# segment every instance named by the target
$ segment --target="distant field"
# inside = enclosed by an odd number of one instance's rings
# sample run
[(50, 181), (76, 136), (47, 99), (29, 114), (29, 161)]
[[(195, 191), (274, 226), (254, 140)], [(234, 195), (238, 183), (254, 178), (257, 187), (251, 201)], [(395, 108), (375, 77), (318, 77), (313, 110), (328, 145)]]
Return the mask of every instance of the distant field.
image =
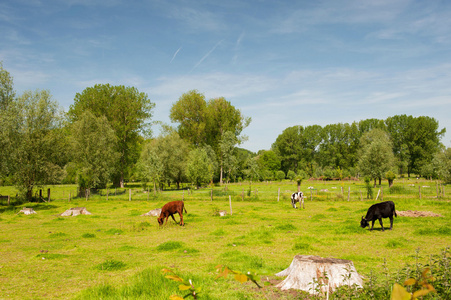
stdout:
[[(444, 216), (423, 218), (401, 217), (395, 218), (393, 231), (382, 232), (377, 222), (373, 233), (359, 227), (360, 220), (374, 200), (359, 200), (367, 197), (363, 182), (331, 182), (303, 181), (301, 189), (306, 195), (305, 209), (292, 209), (288, 195), (297, 190), (296, 183), (280, 182), (251, 184), (245, 183), (213, 188), (213, 202), (211, 189), (194, 190), (191, 194), (186, 190), (173, 190), (160, 193), (155, 197), (152, 192), (148, 194), (137, 184), (124, 190), (108, 190), (108, 202), (104, 191), (89, 198), (73, 198), (76, 186), (51, 186), (51, 203), (28, 203), (17, 206), (7, 206), (3, 199), (0, 205), (0, 299), (95, 298), (87, 293), (88, 288), (128, 286), (139, 281), (138, 277), (154, 278), (161, 268), (171, 268), (184, 277), (188, 276), (203, 287), (208, 299), (292, 299), (290, 294), (279, 294), (274, 287), (260, 291), (250, 284), (240, 284), (232, 279), (215, 279), (215, 265), (222, 264), (239, 271), (254, 270), (261, 274), (269, 274), (268, 279), (281, 280), (272, 275), (287, 268), (296, 254), (308, 254), (352, 260), (358, 272), (365, 276), (397, 271), (408, 263), (415, 263), (417, 251), (421, 260), (427, 261), (429, 255), (438, 254), (451, 244), (451, 220), (450, 187), (443, 192), (435, 182), (417, 180), (397, 180), (392, 194), (387, 186), (383, 186), (383, 200), (393, 200), (398, 211), (412, 210), (433, 212)], [(141, 215), (170, 201), (184, 198), (187, 211), (184, 227), (176, 226), (171, 219), (165, 228), (159, 228), (155, 217), (146, 217)], [(84, 206), (92, 215), (72, 217), (59, 217), (67, 208)], [(177, 285), (165, 279), (161, 288), (162, 294), (154, 299), (168, 299), (171, 294), (177, 293)], [(17, 212), (24, 206), (33, 208), (38, 214), (26, 216)], [(231, 200), (233, 216), (217, 217), (218, 209), (230, 212), (229, 195)], [(0, 195), (15, 194), (14, 188), (0, 187)], [(384, 225), (389, 228), (389, 220), (384, 218)], [(375, 188), (373, 198), (379, 192)], [(419, 195), (420, 186), (422, 195), (421, 201)]]

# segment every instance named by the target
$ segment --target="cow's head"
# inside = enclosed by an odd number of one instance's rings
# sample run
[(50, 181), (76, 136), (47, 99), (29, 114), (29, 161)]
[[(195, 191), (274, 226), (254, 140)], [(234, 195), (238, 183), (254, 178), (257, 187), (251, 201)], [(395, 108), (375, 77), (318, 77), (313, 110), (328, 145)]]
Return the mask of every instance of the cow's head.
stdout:
[(163, 225), (164, 219), (163, 221), (163, 217), (160, 216), (157, 220), (160, 226)]
[(368, 226), (369, 226), (369, 224), (367, 220), (362, 216), (362, 218), (360, 224), (361, 227), (364, 228)]

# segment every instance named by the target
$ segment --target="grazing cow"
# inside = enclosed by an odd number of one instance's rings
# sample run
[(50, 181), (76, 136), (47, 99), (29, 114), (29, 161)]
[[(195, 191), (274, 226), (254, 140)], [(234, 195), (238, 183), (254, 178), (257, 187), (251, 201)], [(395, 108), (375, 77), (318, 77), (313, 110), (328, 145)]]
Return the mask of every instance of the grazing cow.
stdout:
[(296, 202), (300, 202), (299, 203), (300, 208), (302, 203), (303, 208), (305, 209), (304, 202), (304, 196), (302, 192), (296, 192), (291, 195), (291, 201), (293, 208), (297, 208), (296, 206)]
[(393, 215), (397, 217), (395, 208), (395, 204), (391, 201), (387, 201), (379, 203), (373, 205), (369, 208), (365, 217), (362, 216), (362, 219), (359, 225), (363, 228), (369, 226), (369, 221), (373, 222), (372, 223), (370, 230), (372, 230), (376, 219), (380, 221), (379, 222), (382, 228), (382, 231), (384, 231), (383, 223), (382, 222), (382, 218), (390, 218), (390, 231), (393, 227)]
[(182, 201), (174, 201), (167, 203), (162, 207), (160, 216), (159, 216), (158, 220), (159, 226), (163, 225), (164, 219), (166, 219), (166, 225), (169, 217), (170, 215), (176, 224), (177, 223), (174, 217), (174, 214), (178, 213), (180, 217), (180, 223), (178, 223), (182, 226), (184, 225), (183, 218), (183, 213), (182, 215), (183, 210), (187, 213), (186, 209), (184, 207), (184, 202)]

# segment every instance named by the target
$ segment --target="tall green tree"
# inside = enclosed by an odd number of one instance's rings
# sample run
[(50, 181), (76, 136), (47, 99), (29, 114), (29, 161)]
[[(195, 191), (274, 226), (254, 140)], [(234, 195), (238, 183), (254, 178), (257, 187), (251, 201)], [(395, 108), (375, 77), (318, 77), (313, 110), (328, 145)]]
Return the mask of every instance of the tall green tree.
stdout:
[(8, 106), (8, 104), (12, 102), (15, 98), (15, 93), (14, 89), (13, 78), (8, 71), (3, 68), (3, 64), (0, 60), (0, 111), (1, 111), (5, 110)]
[(185, 177), (186, 160), (189, 152), (189, 148), (187, 142), (180, 138), (179, 134), (174, 131), (163, 134), (154, 140), (152, 144), (163, 168), (161, 180), (168, 182), (174, 182), (177, 184), (177, 188), (180, 188), (180, 184), (184, 181)]
[(72, 159), (75, 164), (78, 171), (77, 179), (80, 192), (83, 193), (86, 189), (97, 188), (105, 188), (107, 184), (110, 181), (116, 166), (112, 162), (116, 162), (120, 155), (116, 150), (117, 138), (114, 131), (109, 124), (105, 116), (95, 117), (89, 110), (82, 114), (78, 120), (71, 125), (71, 147)]
[(139, 158), (142, 136), (151, 136), (150, 121), (155, 104), (150, 101), (146, 93), (140, 92), (135, 87), (116, 86), (112, 86), (108, 84), (98, 84), (93, 87), (88, 87), (81, 93), (77, 93), (74, 100), (74, 104), (70, 108), (68, 114), (72, 122), (76, 122), (87, 109), (97, 117), (105, 116), (113, 129), (117, 137), (117, 150), (120, 154), (118, 161), (112, 163), (117, 165), (117, 174), (114, 179), (114, 184), (123, 187), (125, 178)]
[(2, 64), (0, 61), (0, 178), (8, 176), (10, 172), (11, 155), (13, 150), (13, 146), (17, 137), (15, 125), (15, 120), (18, 113), (20, 113), (19, 109), (14, 101), (15, 99), (15, 94), (12, 77), (8, 71), (4, 69)]
[(213, 167), (206, 150), (203, 148), (196, 148), (190, 152), (188, 158), (186, 170), (186, 175), (190, 182), (194, 184), (198, 188), (204, 184), (209, 183), (212, 179), (213, 170), (212, 169)]
[(447, 147), (449, 148), (447, 148), (436, 153), (433, 159), (432, 165), (433, 165), (440, 178), (441, 179), (447, 183), (451, 183), (451, 148)]
[(172, 105), (170, 112), (170, 121), (179, 123), (178, 130), (180, 137), (188, 141), (192, 144), (198, 146), (206, 143), (206, 122), (207, 118), (206, 113), (206, 103), (205, 96), (196, 90), (191, 90), (181, 96), (177, 102)]
[[(206, 102), (205, 96), (196, 90), (192, 90), (182, 95), (176, 103), (171, 107), (170, 118), (172, 122), (180, 123), (177, 128), (180, 137), (197, 147), (208, 145), (214, 150), (218, 159), (222, 162), (223, 154), (221, 148), (221, 142), (226, 132), (232, 132), (239, 144), (247, 138), (245, 136), (241, 136), (242, 130), (250, 124), (251, 118), (244, 117), (239, 110), (223, 97), (212, 99)], [(222, 179), (222, 169), (218, 170)], [(223, 168), (223, 162), (219, 163)]]
[(277, 155), (280, 159), (281, 163), (281, 169), (286, 173), (291, 170), (295, 173), (300, 165), (300, 161), (303, 148), (302, 147), (301, 126), (293, 126), (285, 129), (276, 139), (271, 148)]
[(379, 185), (381, 183), (382, 178), (387, 171), (394, 167), (395, 163), (395, 157), (394, 157), (392, 144), (388, 135), (386, 132), (380, 129), (374, 129), (362, 135), (361, 142), (361, 147), (359, 154), (358, 166), (363, 175), (374, 179), (374, 183), (376, 186), (376, 180), (379, 179)]
[(151, 181), (153, 184), (153, 189), (155, 194), (157, 185), (161, 183), (164, 175), (164, 166), (162, 161), (159, 155), (158, 150), (155, 144), (155, 140), (145, 144), (142, 150), (140, 158), (137, 165), (138, 174), (141, 181), (147, 182)]
[(58, 105), (53, 99), (47, 90), (33, 92), (29, 91), (24, 92), (17, 100), (17, 113), (14, 126), (17, 136), (17, 141), (14, 145), (14, 151), (12, 154), (13, 174), (16, 184), (20, 191), (28, 200), (32, 200), (32, 192), (35, 187), (42, 187), (47, 184), (52, 184), (60, 182), (64, 175), (62, 167), (66, 164), (67, 160), (66, 140), (62, 130), (63, 124), (63, 112)]
[(226, 132), (222, 134), (222, 138), (219, 142), (220, 164), (220, 182), (222, 185), (223, 179), (223, 171), (225, 170), (228, 177), (230, 179), (237, 167), (238, 162), (234, 154), (235, 146), (238, 142), (238, 140), (235, 135), (235, 134), (230, 131), (226, 131)]

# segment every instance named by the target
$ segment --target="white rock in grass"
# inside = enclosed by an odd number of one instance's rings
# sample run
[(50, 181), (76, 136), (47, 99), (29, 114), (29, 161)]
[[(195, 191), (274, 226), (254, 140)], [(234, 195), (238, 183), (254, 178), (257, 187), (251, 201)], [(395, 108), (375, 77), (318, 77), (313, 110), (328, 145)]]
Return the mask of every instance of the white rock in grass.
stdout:
[(18, 212), (20, 213), (24, 213), (25, 215), (36, 214), (36, 213), (32, 208), (28, 208), (24, 207), (23, 209)]
[(81, 214), (82, 215), (91, 215), (91, 213), (84, 207), (74, 207), (76, 208), (71, 208), (67, 210), (61, 214), (59, 215), (62, 216), (76, 216)]

